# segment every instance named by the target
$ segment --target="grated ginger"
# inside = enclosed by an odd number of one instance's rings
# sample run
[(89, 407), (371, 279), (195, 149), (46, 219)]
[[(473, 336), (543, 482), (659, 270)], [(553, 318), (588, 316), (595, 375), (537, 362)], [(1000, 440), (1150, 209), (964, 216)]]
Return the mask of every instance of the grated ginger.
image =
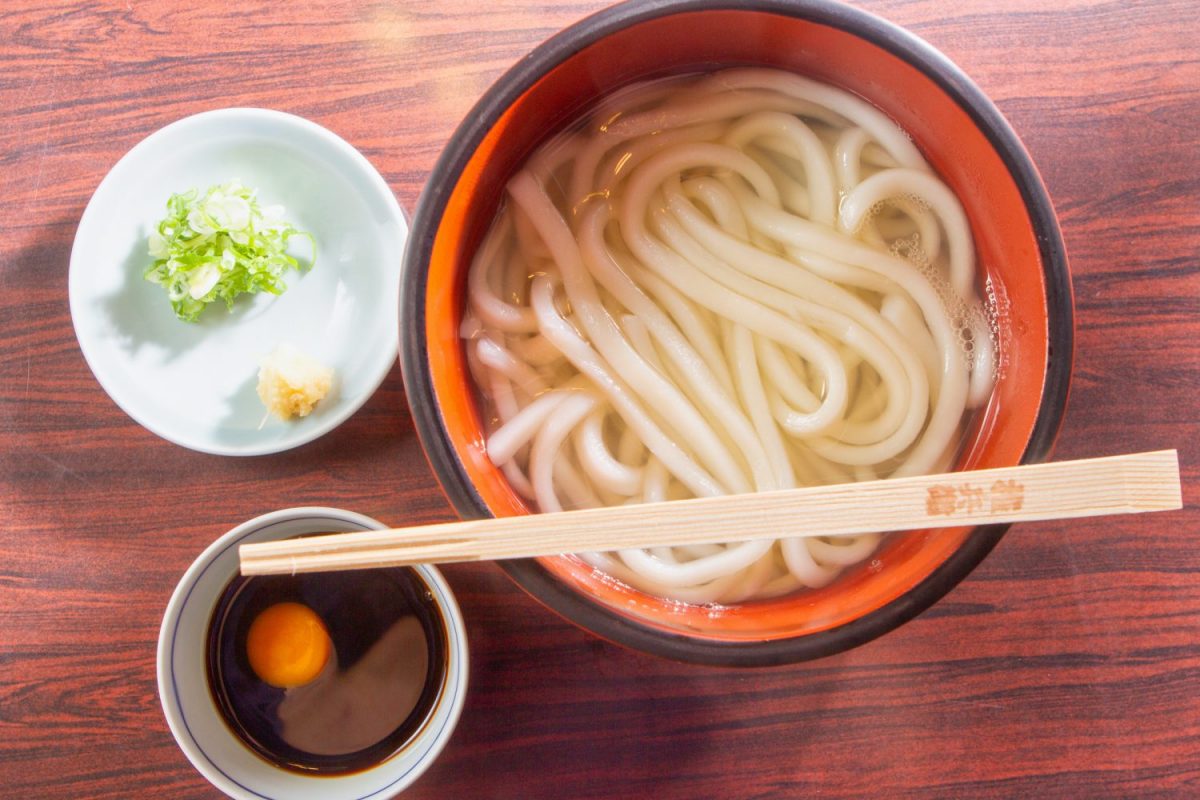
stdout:
[(260, 365), (257, 393), (269, 412), (284, 420), (309, 415), (319, 401), (326, 397), (332, 385), (333, 370), (325, 366), (288, 344), (281, 344), (263, 359)]

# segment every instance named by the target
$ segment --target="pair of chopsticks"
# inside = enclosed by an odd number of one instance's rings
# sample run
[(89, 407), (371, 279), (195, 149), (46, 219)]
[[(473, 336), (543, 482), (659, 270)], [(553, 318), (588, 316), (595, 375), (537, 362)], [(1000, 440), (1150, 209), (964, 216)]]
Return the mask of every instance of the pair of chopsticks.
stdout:
[(240, 555), (243, 575), (289, 574), (435, 563), (524, 558), (576, 552), (755, 540), (765, 538), (832, 536), (1135, 513), (1182, 508), (1177, 452), (1167, 450), (1118, 456), (641, 505), (632, 505), (319, 536), (242, 545)]

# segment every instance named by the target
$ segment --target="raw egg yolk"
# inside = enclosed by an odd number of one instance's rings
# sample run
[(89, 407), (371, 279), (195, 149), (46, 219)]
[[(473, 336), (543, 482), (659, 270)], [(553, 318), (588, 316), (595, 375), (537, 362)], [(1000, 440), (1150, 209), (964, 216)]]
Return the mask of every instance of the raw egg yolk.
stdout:
[(331, 646), (328, 633), (319, 616), (307, 606), (294, 602), (283, 602), (268, 607), (255, 618), (249, 629), (246, 643), (248, 659), (253, 670), (264, 682), (279, 688), (293, 688), (309, 683), (319, 675), (328, 660)]

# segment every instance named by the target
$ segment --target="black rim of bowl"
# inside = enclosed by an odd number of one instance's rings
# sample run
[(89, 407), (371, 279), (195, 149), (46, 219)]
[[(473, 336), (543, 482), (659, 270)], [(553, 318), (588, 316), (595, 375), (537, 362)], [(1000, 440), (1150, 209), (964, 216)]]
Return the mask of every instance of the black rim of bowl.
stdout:
[[(1013, 130), (990, 100), (952, 61), (918, 37), (879, 17), (827, 0), (660, 0), (634, 1), (603, 10), (569, 27), (537, 47), (495, 83), (467, 115), (444, 149), (420, 198), (406, 252), (401, 294), (401, 356), (406, 392), (418, 432), (428, 458), (448, 498), (465, 519), (492, 516), (446, 437), (431, 379), (427, 354), (425, 306), (427, 271), (416, 266), (428, 264), (439, 219), (462, 172), (476, 148), (501, 114), (548, 70), (603, 37), (631, 25), (669, 15), (696, 11), (745, 10), (798, 18), (841, 29), (878, 46), (914, 66), (948, 94), (972, 119), (1001, 157), (1020, 191), (1038, 241), (1047, 297), (1049, 354), (1042, 398), (1035, 425), (1020, 463), (1039, 462), (1048, 456), (1065, 411), (1073, 353), (1073, 313), (1071, 289), (1064, 247), (1049, 197), (1029, 157)], [(631, 620), (563, 584), (533, 559), (499, 562), (510, 577), (536, 599), (566, 619), (610, 641), (661, 656), (689, 662), (723, 666), (770, 666), (824, 657), (860, 645), (898, 627), (935, 603), (971, 572), (996, 545), (1010, 526), (992, 525), (975, 528), (961, 547), (917, 586), (882, 607), (835, 628), (778, 640), (712, 640), (671, 633)]]

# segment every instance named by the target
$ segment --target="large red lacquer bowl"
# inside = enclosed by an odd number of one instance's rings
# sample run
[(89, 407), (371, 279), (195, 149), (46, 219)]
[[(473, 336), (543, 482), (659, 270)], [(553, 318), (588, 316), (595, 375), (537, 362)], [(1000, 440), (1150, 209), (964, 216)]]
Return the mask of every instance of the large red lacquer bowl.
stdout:
[[(408, 397), (425, 450), (445, 491), (463, 517), (524, 514), (530, 510), (486, 457), (479, 409), (469, 382), (459, 333), (466, 271), (481, 237), (493, 218), (508, 178), (532, 150), (603, 95), (624, 85), (658, 76), (738, 65), (759, 65), (787, 69), (837, 85), (869, 100), (899, 123), (962, 201), (973, 229), (982, 275), (1008, 303), (1001, 321), (1002, 373), (991, 402), (972, 427), (958, 467), (965, 469), (1007, 466), (1046, 458), (1064, 411), (1071, 367), (1073, 327), (1070, 281), (1063, 245), (1050, 201), (1028, 154), (993, 104), (956, 66), (926, 43), (884, 20), (839, 4), (817, 0), (728, 2), (676, 1), (621, 4), (584, 20), (542, 44), (491, 87), (458, 128), (435, 167), (416, 213), (406, 256), (401, 303), (402, 358)], [(673, 658), (712, 664), (769, 665), (824, 656), (865, 642), (910, 620), (961, 581), (997, 543), (1007, 527), (991, 526), (935, 533), (915, 532), (889, 536), (869, 566), (852, 569), (827, 588), (724, 608), (679, 605), (605, 579), (580, 560), (569, 556), (503, 563), (506, 572), (534, 597), (572, 621), (610, 640)]]

